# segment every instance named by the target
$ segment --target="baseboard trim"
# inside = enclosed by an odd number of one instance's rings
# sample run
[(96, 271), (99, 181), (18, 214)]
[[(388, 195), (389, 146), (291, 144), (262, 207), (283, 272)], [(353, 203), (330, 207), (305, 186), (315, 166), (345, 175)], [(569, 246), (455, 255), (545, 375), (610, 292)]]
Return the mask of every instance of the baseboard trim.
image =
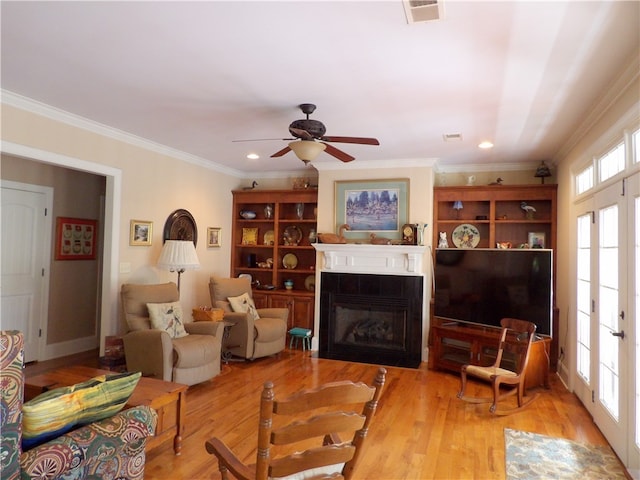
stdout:
[(38, 359), (43, 361), (84, 352), (93, 349), (99, 348), (99, 340), (97, 336), (91, 336), (59, 343), (51, 344), (45, 346), (44, 358)]

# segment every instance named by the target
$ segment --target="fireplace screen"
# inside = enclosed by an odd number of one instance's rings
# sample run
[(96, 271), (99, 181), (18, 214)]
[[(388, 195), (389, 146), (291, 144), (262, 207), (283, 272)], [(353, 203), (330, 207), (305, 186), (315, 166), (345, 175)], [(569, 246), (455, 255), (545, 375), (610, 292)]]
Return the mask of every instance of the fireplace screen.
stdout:
[(334, 336), (334, 343), (341, 343), (347, 345), (365, 345), (391, 349), (404, 349), (406, 337), (406, 310), (392, 311), (378, 307), (360, 307), (336, 305)]
[(416, 367), (421, 360), (423, 287), (422, 277), (362, 274), (327, 273), (323, 271), (321, 281), (319, 353), (320, 357), (391, 365)]

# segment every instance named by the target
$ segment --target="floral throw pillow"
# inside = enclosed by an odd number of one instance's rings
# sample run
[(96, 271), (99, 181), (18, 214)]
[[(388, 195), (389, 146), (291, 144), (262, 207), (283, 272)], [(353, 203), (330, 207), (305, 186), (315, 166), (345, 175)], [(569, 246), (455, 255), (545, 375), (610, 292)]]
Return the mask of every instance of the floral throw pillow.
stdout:
[(183, 313), (179, 302), (174, 302), (172, 303), (148, 303), (147, 306), (149, 313), (152, 328), (166, 331), (173, 338), (179, 338), (188, 335), (184, 327), (183, 320)]
[(248, 313), (255, 321), (260, 318), (256, 308), (253, 300), (248, 293), (243, 293), (242, 295), (235, 297), (227, 297), (233, 311), (236, 312)]

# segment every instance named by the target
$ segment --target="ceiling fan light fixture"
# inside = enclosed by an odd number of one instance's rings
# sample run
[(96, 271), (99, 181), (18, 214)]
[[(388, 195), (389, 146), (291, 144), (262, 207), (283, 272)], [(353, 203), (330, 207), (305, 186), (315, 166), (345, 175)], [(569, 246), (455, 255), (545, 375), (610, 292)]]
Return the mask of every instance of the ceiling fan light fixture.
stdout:
[(295, 141), (288, 144), (289, 148), (294, 152), (299, 159), (306, 163), (307, 163), (316, 159), (318, 155), (326, 149), (326, 145), (318, 142), (305, 140), (298, 140), (300, 141)]

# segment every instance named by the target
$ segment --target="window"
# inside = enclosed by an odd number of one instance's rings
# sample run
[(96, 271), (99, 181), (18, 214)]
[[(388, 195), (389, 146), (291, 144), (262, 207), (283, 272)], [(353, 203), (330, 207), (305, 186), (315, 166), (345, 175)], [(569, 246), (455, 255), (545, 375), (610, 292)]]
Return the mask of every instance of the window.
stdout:
[(636, 130), (632, 135), (632, 142), (633, 156), (632, 163), (640, 163), (640, 130)]
[(576, 176), (576, 193), (579, 194), (583, 193), (593, 188), (593, 165), (590, 165)]
[(612, 177), (625, 169), (625, 162), (624, 141), (615, 147), (598, 160), (600, 183)]
[(591, 213), (578, 217), (577, 228), (577, 320), (577, 368), (578, 374), (582, 376), (587, 383), (590, 383), (591, 334), (590, 330), (591, 326), (591, 243), (590, 239), (591, 235), (590, 231), (591, 227)]

